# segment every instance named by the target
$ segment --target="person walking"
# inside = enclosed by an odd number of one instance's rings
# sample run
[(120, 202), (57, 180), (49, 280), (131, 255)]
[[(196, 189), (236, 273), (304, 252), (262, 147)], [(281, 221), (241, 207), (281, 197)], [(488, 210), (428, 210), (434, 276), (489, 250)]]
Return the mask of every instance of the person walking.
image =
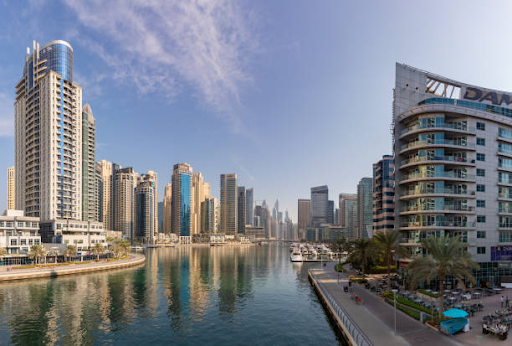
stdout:
[(500, 298), (501, 302), (501, 309), (503, 309), (504, 305), (504, 296), (501, 296), (501, 300)]
[(506, 296), (506, 301), (505, 299), (506, 305), (505, 303), (506, 308), (509, 308), (509, 298), (510, 297)]

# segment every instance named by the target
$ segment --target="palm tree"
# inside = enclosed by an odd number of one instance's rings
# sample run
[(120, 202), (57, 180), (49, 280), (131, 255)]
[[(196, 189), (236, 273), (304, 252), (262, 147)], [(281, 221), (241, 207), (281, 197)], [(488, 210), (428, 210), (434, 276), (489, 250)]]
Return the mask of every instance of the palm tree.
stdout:
[(383, 259), (384, 264), (387, 266), (388, 283), (387, 281), (388, 291), (391, 291), (391, 277), (390, 279), (391, 266), (394, 261), (395, 254), (402, 258), (408, 257), (408, 253), (405, 247), (399, 244), (400, 238), (400, 233), (396, 231), (391, 231), (389, 232), (377, 232), (373, 238)]
[(444, 308), (444, 288), (443, 281), (446, 276), (451, 276), (458, 280), (459, 286), (465, 288), (465, 280), (474, 283), (477, 281), (472, 274), (472, 269), (479, 269), (478, 264), (473, 261), (470, 254), (466, 251), (467, 245), (459, 240), (459, 236), (455, 237), (446, 237), (444, 236), (437, 238), (431, 236), (422, 242), (422, 246), (426, 249), (427, 253), (426, 257), (419, 257), (414, 259), (408, 267), (411, 277), (411, 283), (414, 287), (420, 282), (426, 281), (428, 283), (437, 278), (440, 284), (439, 295), (439, 316), (441, 319)]
[(7, 251), (6, 250), (5, 248), (1, 247), (0, 248), (0, 259), (2, 259), (3, 260)]
[(365, 278), (365, 271), (368, 265), (368, 262), (375, 258), (376, 252), (375, 244), (369, 239), (357, 239), (351, 243), (351, 249), (349, 257), (349, 263), (361, 265), (362, 277)]
[[(331, 247), (332, 249), (333, 250), (339, 254), (340, 254), (346, 249), (347, 245), (348, 242), (347, 242), (346, 238), (342, 237), (342, 238), (335, 239)], [(340, 264), (341, 262), (341, 256), (338, 256), (339, 262)]]
[(39, 259), (44, 256), (46, 255), (46, 251), (43, 246), (44, 245), (38, 244), (40, 245), (32, 245), (30, 250), (29, 253), (30, 257), (35, 259), (35, 263), (38, 264), (40, 263)]
[(70, 245), (72, 244), (68, 245), (67, 245), (66, 249), (64, 252), (64, 254), (66, 258), (66, 262), (68, 262), (68, 257), (72, 257), (76, 256), (77, 252), (77, 249), (75, 245)]
[(99, 257), (105, 250), (104, 246), (101, 243), (97, 242), (95, 244), (92, 249), (93, 253), (95, 253), (97, 257), (98, 262), (99, 261)]

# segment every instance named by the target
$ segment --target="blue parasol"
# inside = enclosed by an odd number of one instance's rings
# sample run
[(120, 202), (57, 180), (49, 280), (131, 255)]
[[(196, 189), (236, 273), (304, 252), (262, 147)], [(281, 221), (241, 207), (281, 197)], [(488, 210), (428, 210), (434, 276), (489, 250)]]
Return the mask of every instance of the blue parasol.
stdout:
[(451, 310), (444, 311), (443, 314), (444, 316), (452, 318), (460, 318), (465, 317), (469, 314), (465, 311), (460, 309), (449, 309)]

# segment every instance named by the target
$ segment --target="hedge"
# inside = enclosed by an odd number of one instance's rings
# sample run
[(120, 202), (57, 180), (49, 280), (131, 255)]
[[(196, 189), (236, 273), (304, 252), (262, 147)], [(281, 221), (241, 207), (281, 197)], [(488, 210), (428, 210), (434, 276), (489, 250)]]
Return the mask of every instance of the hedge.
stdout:
[(417, 291), (425, 295), (435, 298), (439, 298), (439, 295), (434, 294), (430, 292), (428, 292), (424, 290), (421, 289)]
[[(406, 305), (417, 310), (419, 310), (428, 314), (433, 315), (435, 314), (431, 311), (431, 310), (424, 307), (413, 302), (402, 297), (397, 297), (397, 302), (402, 303), (400, 304)], [(394, 299), (393, 297), (393, 293), (391, 292), (386, 292), (382, 295), (387, 299)]]
[(350, 280), (354, 282), (361, 283), (367, 283), (368, 281), (367, 279), (359, 278), (351, 278)]
[[(387, 266), (374, 266), (370, 271), (371, 274), (387, 274)], [(390, 273), (395, 273), (396, 271), (396, 266), (390, 266)]]
[[(420, 312), (411, 308), (405, 307), (401, 305), (397, 304), (397, 309), (416, 319), (416, 320), (420, 320)], [(394, 306), (394, 301), (387, 298), (386, 297), (386, 302), (391, 305)]]
[(338, 272), (343, 272), (343, 263), (339, 264), (336, 264), (335, 266), (335, 270)]

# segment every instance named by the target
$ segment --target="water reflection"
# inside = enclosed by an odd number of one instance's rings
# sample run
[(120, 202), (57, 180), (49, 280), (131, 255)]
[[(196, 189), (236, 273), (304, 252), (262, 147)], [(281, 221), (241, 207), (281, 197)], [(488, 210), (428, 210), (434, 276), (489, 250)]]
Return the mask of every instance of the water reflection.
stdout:
[(0, 340), (8, 340), (15, 345), (40, 345), (44, 344), (87, 345), (110, 343), (116, 344), (161, 343), (188, 344), (192, 339), (196, 343), (267, 344), (271, 341), (276, 344), (285, 344), (309, 342), (339, 342), (307, 281), (307, 265), (289, 263), (287, 248), (278, 246), (211, 247), (195, 246), (184, 246), (174, 249), (154, 249), (146, 252), (146, 263), (141, 267), (108, 272), (87, 274), (66, 278), (34, 280), (22, 282), (0, 284)]

